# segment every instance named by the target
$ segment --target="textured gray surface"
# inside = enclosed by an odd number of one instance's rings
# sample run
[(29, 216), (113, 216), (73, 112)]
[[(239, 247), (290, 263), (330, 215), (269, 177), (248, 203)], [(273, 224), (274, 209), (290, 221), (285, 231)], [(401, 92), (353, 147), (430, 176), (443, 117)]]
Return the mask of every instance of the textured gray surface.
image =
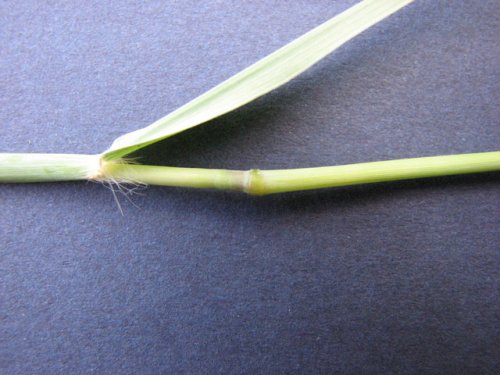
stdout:
[[(42, 373), (403, 373), (498, 373), (499, 307), (498, 300), (499, 174), (484, 174), (254, 198), (228, 193), (150, 187), (132, 199), (137, 208), (121, 197), (124, 214), (122, 218), (109, 191), (98, 184), (80, 183), (0, 186), (0, 369), (7, 374)], [(238, 168), (277, 168), (315, 166), (406, 157), (498, 150), (499, 143), (499, 6), (497, 1), (419, 1), (360, 36), (286, 86), (233, 113), (139, 153), (144, 162), (172, 165)], [(5, 1), (0, 3), (0, 152), (100, 152), (117, 136), (146, 125), (352, 4), (356, 1), (181, 2)]]

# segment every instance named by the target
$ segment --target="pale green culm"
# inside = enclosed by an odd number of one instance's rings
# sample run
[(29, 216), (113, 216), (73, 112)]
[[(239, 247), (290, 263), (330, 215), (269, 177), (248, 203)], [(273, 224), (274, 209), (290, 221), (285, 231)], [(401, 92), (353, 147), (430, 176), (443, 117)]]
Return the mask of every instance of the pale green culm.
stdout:
[(244, 105), (284, 84), (304, 71), (357, 35), (415, 0), (364, 0), (240, 72), (166, 116), (146, 127), (126, 134), (116, 139), (108, 150), (96, 155), (54, 154), (24, 154), (6, 153), (0, 154), (0, 183), (17, 183), (80, 180), (235, 190), (254, 195), (259, 195), (369, 183), (470, 173), (500, 171), (500, 151), (455, 155), (436, 156), (325, 167), (262, 171), (255, 169), (246, 171), (138, 165), (128, 163), (125, 157), (133, 152), (215, 118)]

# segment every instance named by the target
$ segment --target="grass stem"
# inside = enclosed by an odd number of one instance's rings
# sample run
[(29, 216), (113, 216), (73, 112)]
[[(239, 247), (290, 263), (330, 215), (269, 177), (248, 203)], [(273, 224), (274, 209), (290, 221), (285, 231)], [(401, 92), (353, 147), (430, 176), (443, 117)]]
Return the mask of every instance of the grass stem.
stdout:
[(479, 153), (415, 158), (385, 161), (352, 164), (340, 166), (276, 170), (260, 170), (254, 169), (246, 171), (155, 166), (133, 165), (111, 162), (105, 162), (103, 166), (102, 175), (117, 182), (128, 182), (155, 185), (200, 188), (225, 189), (245, 192), (252, 195), (259, 195), (342, 186), (431, 177), (495, 171), (500, 170), (500, 151)]
[(478, 153), (414, 158), (324, 167), (274, 170), (264, 170), (252, 169), (248, 171), (216, 169), (190, 168), (128, 164), (124, 161), (103, 161), (99, 155), (51, 154), (0, 154), (0, 183), (44, 182), (55, 181), (85, 180), (153, 185), (241, 191), (253, 195), (260, 195), (352, 185), (451, 175), (496, 171), (500, 171), (500, 151)]
[(92, 179), (99, 173), (100, 165), (100, 155), (70, 154), (50, 154), (24, 153), (0, 153), (0, 183), (17, 183), (40, 182), (81, 180)]

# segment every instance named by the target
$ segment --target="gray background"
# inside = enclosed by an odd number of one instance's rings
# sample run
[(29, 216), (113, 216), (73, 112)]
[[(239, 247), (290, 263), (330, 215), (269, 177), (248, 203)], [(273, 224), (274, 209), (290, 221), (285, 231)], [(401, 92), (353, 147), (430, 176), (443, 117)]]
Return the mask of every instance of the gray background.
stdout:
[[(0, 370), (6, 374), (94, 373), (98, 374), (217, 373), (304, 373), (495, 374), (499, 369), (498, 239), (499, 175), (491, 173), (252, 198), (233, 193), (152, 187), (131, 198), (133, 204), (121, 197), (122, 217), (110, 191), (97, 183), (73, 183), (0, 186)], [(366, 32), (287, 85), (241, 109), (136, 154), (144, 163), (224, 168), (292, 168), (499, 149), (499, 1), (420, 0)], [(96, 153), (106, 149), (116, 136), (149, 124), (243, 68), (343, 10), (357, 1), (4, 1), (0, 2), (0, 152)]]

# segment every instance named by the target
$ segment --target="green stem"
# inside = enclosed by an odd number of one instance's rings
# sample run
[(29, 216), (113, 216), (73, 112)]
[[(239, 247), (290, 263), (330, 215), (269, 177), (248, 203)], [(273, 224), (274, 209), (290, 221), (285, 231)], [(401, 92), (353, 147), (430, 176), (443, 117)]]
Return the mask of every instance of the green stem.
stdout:
[(27, 154), (15, 153), (0, 153), (0, 183), (19, 183), (38, 182), (61, 181), (80, 180), (93, 179), (98, 175), (100, 167), (100, 155), (64, 154), (41, 154), (31, 153)]
[(162, 166), (134, 165), (118, 162), (110, 161), (112, 162), (103, 162), (103, 166), (102, 173), (105, 179), (119, 183), (135, 183), (151, 185), (197, 188), (220, 189), (229, 190), (244, 191), (244, 187), (245, 171), (238, 171), (218, 169), (186, 168)]
[(429, 157), (362, 163), (339, 166), (277, 170), (260, 170), (254, 169), (246, 171), (137, 165), (127, 164), (123, 161), (103, 161), (99, 155), (49, 154), (0, 154), (0, 182), (34, 182), (79, 180), (112, 181), (120, 183), (141, 183), (153, 185), (222, 189), (240, 191), (255, 195), (259, 195), (351, 185), (460, 174), (496, 171), (500, 170), (500, 151), (480, 153)]
[(239, 171), (208, 169), (134, 165), (111, 162), (105, 162), (102, 167), (102, 175), (106, 178), (119, 182), (129, 182), (155, 185), (202, 188), (227, 189), (241, 191), (254, 195), (261, 195), (285, 192), (380, 182), (450, 175), (496, 171), (500, 170), (500, 151), (480, 153), (416, 158), (353, 164), (341, 166), (278, 170), (259, 170)]

